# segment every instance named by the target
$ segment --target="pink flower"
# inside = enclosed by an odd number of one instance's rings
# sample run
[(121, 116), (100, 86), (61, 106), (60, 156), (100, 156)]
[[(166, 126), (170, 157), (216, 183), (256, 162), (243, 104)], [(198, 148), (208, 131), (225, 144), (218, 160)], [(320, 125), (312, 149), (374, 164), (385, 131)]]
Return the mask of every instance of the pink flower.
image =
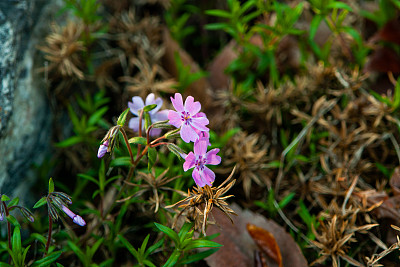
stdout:
[[(155, 95), (152, 93), (146, 97), (145, 104), (140, 96), (136, 96), (132, 98), (132, 102), (128, 102), (128, 106), (133, 114), (138, 117), (131, 118), (129, 122), (129, 128), (133, 129), (137, 133), (139, 129), (139, 116), (141, 111), (144, 107), (149, 105), (156, 104), (157, 106), (152, 110), (148, 112), (150, 116), (152, 124), (159, 121), (168, 120), (168, 111), (166, 110), (159, 111), (162, 106), (163, 102), (161, 98), (155, 98)], [(159, 136), (161, 132), (161, 129), (155, 129), (153, 128), (150, 133), (151, 136)], [(145, 123), (143, 118), (142, 121), (142, 130), (146, 129), (145, 128)]]
[(218, 147), (207, 152), (207, 139), (201, 139), (196, 141), (194, 145), (194, 153), (190, 152), (186, 157), (183, 165), (184, 171), (186, 171), (194, 167), (195, 168), (193, 171), (192, 176), (196, 184), (201, 187), (207, 185), (211, 186), (215, 179), (215, 175), (214, 172), (204, 165), (218, 165), (221, 161), (221, 157), (216, 155), (219, 151)]
[(206, 126), (209, 122), (204, 113), (199, 113), (201, 105), (198, 101), (194, 102), (194, 98), (192, 96), (188, 96), (185, 101), (184, 106), (183, 103), (182, 95), (178, 93), (175, 93), (175, 98), (171, 98), (172, 103), (176, 111), (170, 110), (168, 114), (168, 118), (171, 124), (178, 128), (181, 128), (180, 133), (183, 140), (187, 143), (191, 141), (194, 142), (199, 139), (199, 135), (195, 130), (202, 131), (210, 131)]

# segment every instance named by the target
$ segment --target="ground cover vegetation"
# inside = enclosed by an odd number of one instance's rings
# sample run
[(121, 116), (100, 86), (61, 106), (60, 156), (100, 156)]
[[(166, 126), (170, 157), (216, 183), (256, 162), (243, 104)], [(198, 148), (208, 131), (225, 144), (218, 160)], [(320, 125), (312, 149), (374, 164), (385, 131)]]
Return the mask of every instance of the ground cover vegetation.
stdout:
[[(229, 259), (241, 266), (393, 266), (399, 265), (400, 185), (400, 28), (398, 0), (362, 1), (309, 0), (305, 1), (234, 0), (220, 1), (167, 0), (66, 0), (47, 37), (37, 48), (43, 57), (43, 67), (37, 70), (46, 78), (47, 91), (53, 114), (53, 151), (43, 165), (35, 166), (39, 179), (33, 191), (39, 200), (30, 207), (19, 205), (20, 196), (1, 195), (0, 216), (2, 231), (0, 250), (1, 266), (229, 266)], [(251, 241), (245, 241), (237, 229), (244, 229)], [(260, 217), (268, 219), (268, 226), (255, 223)], [(245, 252), (241, 259), (235, 248)]]

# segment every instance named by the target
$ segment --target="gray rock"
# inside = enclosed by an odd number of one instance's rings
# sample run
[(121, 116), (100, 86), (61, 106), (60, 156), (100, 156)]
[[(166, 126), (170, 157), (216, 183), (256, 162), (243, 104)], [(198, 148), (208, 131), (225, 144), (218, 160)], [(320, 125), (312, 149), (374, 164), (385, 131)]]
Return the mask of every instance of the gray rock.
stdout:
[(36, 46), (43, 41), (50, 28), (50, 23), (58, 9), (57, 0), (0, 0), (0, 140), (0, 192), (13, 197), (18, 196), (22, 199), (28, 195), (29, 188), (36, 179), (31, 170), (32, 164), (39, 164), (43, 161), (45, 153), (49, 151), (51, 131), (51, 113), (46, 94), (46, 89), (43, 74), (39, 74), (37, 70), (42, 61)]

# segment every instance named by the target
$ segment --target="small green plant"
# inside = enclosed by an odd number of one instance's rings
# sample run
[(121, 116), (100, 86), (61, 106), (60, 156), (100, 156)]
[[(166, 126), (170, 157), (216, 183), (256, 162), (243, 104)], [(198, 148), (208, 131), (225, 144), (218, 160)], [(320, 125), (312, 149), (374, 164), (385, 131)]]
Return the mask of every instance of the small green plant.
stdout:
[[(255, 201), (254, 204), (264, 209), (267, 213), (269, 218), (276, 218), (278, 211), (274, 203), (275, 201), (275, 194), (273, 189), (269, 189), (266, 201)], [(296, 193), (291, 192), (278, 202), (278, 205), (279, 209), (284, 209), (291, 201), (294, 197)]]
[[(161, 224), (155, 223), (155, 226), (162, 232), (166, 235), (174, 242), (173, 251), (167, 261), (163, 266), (166, 267), (177, 266), (192, 263), (203, 259), (215, 252), (217, 248), (221, 247), (222, 245), (210, 240), (209, 241), (210, 237), (201, 237), (193, 240), (194, 231), (192, 230), (193, 224), (185, 223), (182, 227), (178, 234), (173, 230)], [(208, 250), (198, 253), (190, 255), (184, 253), (197, 248), (213, 248)], [(183, 258), (182, 255), (186, 255)]]

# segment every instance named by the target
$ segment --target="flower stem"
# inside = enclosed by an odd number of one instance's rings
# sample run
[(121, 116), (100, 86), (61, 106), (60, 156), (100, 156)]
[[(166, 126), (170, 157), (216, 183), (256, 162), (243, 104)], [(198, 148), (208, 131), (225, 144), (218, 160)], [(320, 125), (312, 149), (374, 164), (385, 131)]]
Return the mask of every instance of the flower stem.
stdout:
[[(8, 241), (8, 246), (10, 250), (12, 250), (11, 239), (11, 224), (7, 219), (7, 225)], [(2, 201), (2, 204), (4, 208), (6, 216), (7, 218), (9, 215), (9, 210), (5, 202)], [(9, 262), (11, 263), (11, 256), (10, 254)]]
[(132, 164), (134, 161), (133, 155), (130, 144), (128, 140), (128, 138), (124, 129), (121, 126), (120, 130), (123, 136), (126, 146), (127, 146), (131, 161)]
[(53, 222), (51, 216), (49, 216), (49, 226), (48, 235), (45, 251), (44, 257), (45, 257), (48, 251), (50, 245), (52, 233), (52, 226)]

